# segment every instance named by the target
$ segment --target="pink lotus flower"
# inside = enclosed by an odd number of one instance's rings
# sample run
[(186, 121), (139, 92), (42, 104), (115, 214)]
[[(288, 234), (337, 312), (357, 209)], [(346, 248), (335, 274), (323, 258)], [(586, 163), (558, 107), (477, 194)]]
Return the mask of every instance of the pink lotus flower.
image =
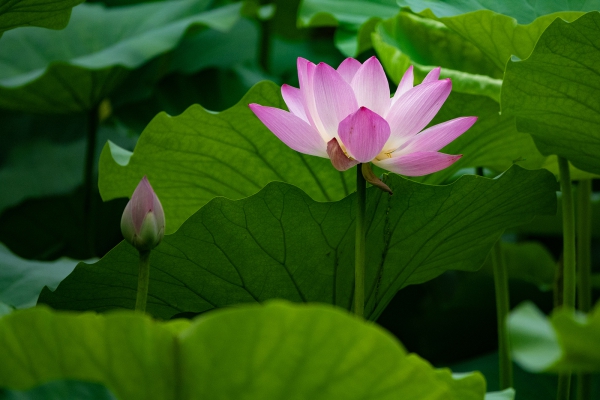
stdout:
[(121, 224), (122, 234), (127, 241), (140, 251), (149, 251), (158, 245), (161, 241), (164, 235), (165, 223), (165, 215), (161, 204), (158, 198), (145, 175), (136, 188), (122, 215)]
[(300, 89), (284, 84), (281, 89), (283, 97), (290, 111), (253, 104), (248, 105), (258, 118), (281, 140), (292, 149), (305, 154), (330, 158), (335, 168), (342, 171), (360, 163), (372, 162), (382, 168), (405, 176), (418, 176), (433, 173), (449, 166), (459, 159), (462, 155), (448, 155), (438, 151), (470, 128), (476, 121), (477, 117), (461, 117), (431, 127), (423, 131), (439, 110), (451, 91), (451, 79), (439, 80), (440, 68), (436, 68), (429, 73), (421, 84), (413, 87), (413, 70), (412, 65), (404, 75), (394, 96), (390, 98), (389, 85), (384, 71), (377, 58), (372, 57), (363, 63), (348, 57), (336, 70), (324, 63), (316, 65), (302, 58), (297, 59)]

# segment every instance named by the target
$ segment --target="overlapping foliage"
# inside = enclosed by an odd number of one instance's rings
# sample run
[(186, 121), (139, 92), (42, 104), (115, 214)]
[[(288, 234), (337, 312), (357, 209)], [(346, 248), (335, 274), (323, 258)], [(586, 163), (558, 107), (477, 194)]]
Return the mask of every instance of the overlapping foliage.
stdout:
[[(546, 290), (554, 286), (555, 240), (561, 233), (556, 211), (556, 154), (572, 162), (572, 179), (590, 179), (600, 173), (598, 143), (600, 83), (600, 1), (555, 1), (523, 5), (518, 1), (438, 2), (423, 0), (306, 0), (291, 3), (281, 0), (259, 7), (256, 2), (178, 0), (173, 2), (108, 1), (74, 7), (70, 24), (64, 29), (76, 1), (0, 2), (0, 111), (4, 129), (0, 134), (0, 185), (11, 188), (0, 196), (0, 250), (0, 397), (76, 390), (91, 381), (90, 398), (118, 398), (282, 398), (291, 393), (304, 398), (366, 398), (483, 399), (486, 386), (478, 372), (460, 378), (445, 370), (436, 370), (375, 325), (360, 321), (328, 306), (268, 302), (273, 299), (331, 304), (351, 311), (354, 286), (355, 185), (353, 173), (334, 170), (329, 160), (296, 153), (280, 142), (248, 109), (249, 102), (285, 109), (278, 84), (296, 84), (295, 57), (338, 64), (345, 56), (378, 56), (394, 87), (411, 64), (418, 83), (437, 65), (453, 84), (453, 91), (431, 125), (464, 115), (478, 116), (478, 123), (442, 151), (464, 156), (451, 167), (431, 175), (410, 180), (390, 174), (383, 177), (395, 195), (368, 188), (366, 318), (400, 321), (399, 335), (411, 351), (431, 353), (422, 322), (436, 320), (451, 344), (454, 334), (464, 350), (487, 342), (474, 356), (494, 349), (494, 337), (474, 315), (493, 315), (490, 273), (489, 251), (506, 230), (512, 242), (502, 246), (517, 299), (533, 298), (546, 310), (552, 305)], [(598, 309), (586, 317), (559, 310), (548, 321), (527, 305), (511, 316), (515, 360), (531, 371), (598, 371), (597, 336)], [(115, 309), (134, 308), (137, 283), (137, 252), (114, 236), (124, 202), (146, 174), (165, 208), (167, 236), (151, 256), (149, 313), (156, 318), (186, 317), (211, 311), (194, 319), (165, 322)], [(92, 195), (79, 185), (96, 177), (104, 205), (83, 209), (83, 199)], [(100, 245), (90, 246), (81, 228), (90, 209)], [(42, 306), (27, 310), (11, 310), (33, 306), (42, 287), (41, 302), (59, 309), (101, 312), (56, 312)], [(463, 359), (447, 357), (447, 346), (433, 362), (445, 366)], [(516, 393), (512, 390), (484, 395), (486, 399), (512, 399)], [(84, 259), (98, 254), (99, 261), (82, 262), (64, 279), (76, 262), (61, 256)], [(94, 168), (82, 179), (86, 150)], [(530, 374), (527, 380), (543, 387), (548, 381)], [(542, 398), (556, 389), (551, 386), (531, 395)], [(243, 303), (268, 303), (221, 310)], [(479, 357), (472, 368), (486, 368)], [(476, 330), (479, 338), (466, 340)]]

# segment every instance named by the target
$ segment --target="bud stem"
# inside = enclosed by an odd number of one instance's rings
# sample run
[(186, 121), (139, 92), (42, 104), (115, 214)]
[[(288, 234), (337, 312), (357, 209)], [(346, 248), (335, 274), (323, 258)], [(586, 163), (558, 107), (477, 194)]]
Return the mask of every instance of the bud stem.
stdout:
[(355, 282), (354, 305), (354, 311), (357, 316), (364, 317), (365, 278), (365, 226), (366, 190), (366, 182), (362, 170), (362, 164), (356, 165), (357, 175), (357, 205), (356, 228), (355, 253)]
[(148, 293), (149, 281), (149, 271), (150, 263), (149, 265), (150, 250), (146, 251), (139, 251), (139, 266), (138, 281), (137, 296), (136, 301), (135, 310), (143, 313), (146, 309), (147, 297)]

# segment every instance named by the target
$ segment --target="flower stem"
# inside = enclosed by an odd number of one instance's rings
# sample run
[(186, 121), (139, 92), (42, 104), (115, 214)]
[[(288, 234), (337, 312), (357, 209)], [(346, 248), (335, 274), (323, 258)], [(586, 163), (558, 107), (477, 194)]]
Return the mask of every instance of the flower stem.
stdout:
[[(560, 182), (562, 197), (563, 227), (563, 296), (562, 307), (573, 311), (575, 307), (576, 291), (576, 258), (575, 235), (575, 217), (570, 174), (568, 159), (559, 156), (558, 160), (560, 175)], [(567, 372), (559, 374), (559, 382), (558, 395), (557, 399), (562, 400), (569, 400), (571, 374)]]
[(503, 390), (512, 387), (513, 383), (512, 374), (512, 364), (510, 354), (510, 345), (506, 322), (510, 307), (508, 279), (501, 242), (500, 238), (495, 244), (492, 250), (492, 260), (494, 276), (496, 303), (497, 318), (499, 365), (499, 375), (500, 389)]
[(149, 264), (150, 251), (139, 251), (139, 261), (138, 284), (136, 301), (135, 310), (143, 313), (146, 309), (147, 298), (149, 283), (149, 272), (150, 262)]
[[(591, 206), (592, 180), (580, 180), (577, 189), (577, 248), (577, 265), (578, 309), (586, 313), (590, 311), (592, 306), (591, 277), (591, 217), (592, 211)], [(591, 385), (591, 375), (580, 373), (577, 380), (577, 396), (578, 400), (592, 400)]]
[(576, 289), (576, 258), (575, 235), (575, 220), (573, 196), (571, 185), (569, 165), (567, 159), (562, 157), (558, 157), (560, 172), (560, 179), (562, 198), (563, 226), (563, 307), (572, 310), (575, 308)]
[(97, 138), (97, 133), (99, 125), (99, 111), (98, 106), (94, 106), (88, 113), (87, 130), (87, 143), (83, 182), (84, 180), (84, 212), (83, 216), (84, 228), (84, 236), (87, 241), (88, 248), (90, 256), (96, 256), (95, 243), (95, 224), (96, 220), (95, 205), (94, 164)]
[(365, 219), (366, 197), (366, 182), (362, 172), (362, 165), (358, 164), (356, 168), (357, 172), (357, 206), (356, 229), (355, 252), (355, 282), (354, 305), (354, 311), (357, 316), (364, 317), (365, 276)]

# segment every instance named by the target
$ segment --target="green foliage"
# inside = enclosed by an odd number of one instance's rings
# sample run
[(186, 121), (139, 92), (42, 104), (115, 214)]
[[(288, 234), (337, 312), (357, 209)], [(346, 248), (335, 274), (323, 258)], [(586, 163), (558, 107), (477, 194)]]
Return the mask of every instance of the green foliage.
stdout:
[(508, 322), (515, 361), (525, 369), (534, 372), (563, 372), (567, 371), (582, 372), (600, 372), (600, 306), (596, 305), (595, 309), (588, 315), (579, 314), (563, 309), (555, 310), (549, 319), (531, 303), (524, 303), (511, 312)]
[[(555, 396), (557, 388), (557, 379), (556, 375), (542, 374), (537, 374), (523, 370), (518, 364), (514, 364), (514, 389), (518, 395), (517, 399), (536, 400), (546, 400)], [(452, 365), (451, 367), (453, 371), (469, 371), (476, 370), (481, 372), (486, 378), (489, 391), (499, 386), (498, 372), (499, 368), (498, 363), (498, 354), (494, 353), (484, 355), (468, 361)], [(500, 394), (492, 393), (487, 394), (493, 399), (493, 395), (501, 396)], [(504, 396), (498, 398), (504, 400)]]
[(40, 291), (46, 286), (54, 289), (75, 268), (77, 261), (64, 258), (53, 262), (39, 262), (27, 260), (18, 257), (11, 253), (4, 245), (0, 244), (0, 283), (0, 302), (19, 308), (31, 307), (36, 304)]
[[(488, 77), (502, 78), (503, 69), (499, 68), (478, 48), (470, 42), (440, 22), (435, 20), (406, 12), (400, 12), (399, 14), (378, 24), (373, 35), (374, 46), (381, 61), (386, 66), (386, 70), (395, 82), (399, 82), (402, 75), (409, 65), (415, 64), (421, 80), (424, 76), (422, 70), (424, 66), (430, 66), (427, 70), (434, 66), (441, 66), (445, 74), (449, 68), (457, 73), (461, 71), (465, 73), (462, 79), (453, 79), (454, 89), (459, 91), (465, 79), (494, 82)], [(499, 84), (496, 88), (498, 94), (493, 97), (497, 100), (499, 93)]]
[[(557, 266), (552, 254), (539, 242), (524, 241), (517, 243), (502, 242), (502, 248), (509, 278), (516, 279), (535, 284), (542, 290), (551, 290), (554, 284)], [(492, 264), (489, 257), (482, 269), (493, 276)]]
[(502, 93), (502, 111), (517, 116), (517, 128), (532, 135), (537, 146), (544, 155), (555, 154), (567, 158), (576, 167), (596, 174), (600, 173), (600, 159), (598, 155), (600, 151), (600, 110), (597, 99), (600, 95), (600, 27), (600, 12), (591, 12), (570, 24), (558, 19), (552, 23), (540, 38), (532, 54), (527, 60), (508, 63)]
[[(0, 187), (10, 187), (12, 190), (0, 191), (0, 212), (27, 199), (67, 194), (83, 183), (82, 172), (85, 160), (81, 155), (85, 153), (86, 141), (83, 137), (72, 140), (58, 143), (50, 138), (50, 130), (38, 131), (48, 124), (57, 124), (63, 136), (69, 134), (80, 135), (83, 122), (77, 119), (74, 124), (63, 118), (57, 119), (44, 117), (32, 119), (18, 118), (20, 123), (31, 124), (31, 129), (20, 129), (20, 133), (24, 136), (29, 135), (29, 139), (21, 140), (19, 144), (12, 146), (0, 170)], [(100, 144), (110, 140), (132, 148), (135, 144), (135, 138), (131, 137), (121, 128), (105, 126), (99, 129), (97, 141)], [(17, 129), (7, 124), (7, 130)], [(99, 152), (95, 157), (96, 161), (99, 157)], [(68, 126), (63, 125), (68, 122)]]
[(600, 6), (598, 1), (587, 2), (553, 1), (536, 2), (533, 7), (524, 7), (520, 1), (496, 2), (494, 6), (483, 7), (481, 2), (463, 2), (451, 5), (444, 2), (438, 4), (425, 0), (400, 0), (399, 5), (410, 6), (412, 10), (428, 17), (437, 19), (481, 50), (500, 70), (504, 70), (505, 64), (513, 54), (522, 59), (528, 57), (539, 37), (554, 19), (559, 18), (571, 21), (583, 15), (583, 11), (590, 11), (596, 9)]
[[(85, 4), (75, 8), (71, 22), (63, 31), (51, 32), (40, 30), (18, 30), (4, 34), (0, 55), (0, 107), (10, 109), (41, 113), (66, 113), (90, 110), (96, 107), (100, 101), (111, 94), (125, 79), (130, 71), (139, 67), (153, 58), (174, 48), (189, 28), (206, 26), (220, 30), (228, 30), (239, 17), (239, 3), (206, 12), (207, 1), (184, 0), (175, 2), (163, 2), (110, 9), (97, 5)], [(53, 43), (62, 43), (58, 47)]]
[(510, 17), (515, 20), (520, 24), (529, 24), (535, 21), (539, 17), (563, 11), (592, 11), (600, 7), (600, 2), (597, 0), (555, 0), (528, 2), (526, 6), (520, 0), (511, 0), (500, 2), (492, 0), (474, 0), (458, 1), (444, 0), (440, 1), (432, 0), (398, 0), (398, 5), (409, 7), (415, 12), (420, 13), (428, 9), (438, 17), (453, 17), (458, 15), (471, 13), (475, 14), (479, 11), (483, 10), (487, 10)]
[(0, 0), (0, 36), (5, 31), (21, 26), (33, 26), (54, 29), (62, 29), (67, 26), (72, 8), (84, 0), (21, 0), (17, 1), (11, 0)]
[(399, 8), (395, 0), (376, 0), (372, 1), (364, 0), (302, 0), (298, 15), (298, 25), (306, 27), (317, 26), (337, 26), (335, 41), (337, 47), (344, 55), (353, 57), (371, 48), (370, 35), (379, 20), (390, 17), (398, 12)]
[[(152, 252), (148, 312), (165, 319), (181, 312), (200, 312), (237, 303), (282, 298), (294, 301), (319, 301), (351, 309), (354, 283), (354, 194), (338, 202), (317, 203), (295, 187), (280, 183), (271, 183), (254, 196), (238, 201), (216, 198), (185, 222), (175, 234), (169, 236)], [(408, 285), (425, 282), (450, 269), (473, 271), (479, 269), (493, 244), (505, 229), (521, 224), (537, 215), (555, 213), (556, 180), (546, 170), (528, 171), (515, 166), (495, 180), (466, 175), (450, 186), (432, 186), (420, 184), (392, 175), (385, 180), (395, 194), (390, 196), (372, 187), (367, 193), (366, 316), (376, 319), (398, 290)], [(131, 308), (135, 297), (136, 283), (137, 253), (124, 242), (95, 265), (80, 264), (55, 292), (44, 291), (40, 300), (55, 307), (78, 310), (94, 309)]]
[(297, 398), (326, 399), (360, 399), (373, 396), (379, 399), (416, 398), (426, 400), (469, 400), (484, 399), (485, 382), (478, 372), (454, 380), (449, 370), (436, 370), (416, 355), (409, 355), (395, 339), (380, 328), (326, 305), (294, 305), (274, 301), (264, 306), (242, 307), (211, 313), (191, 321), (181, 320), (158, 322), (140, 314), (121, 312), (106, 315), (57, 313), (43, 307), (12, 313), (0, 319), (0, 355), (4, 361), (0, 366), (0, 386), (23, 389), (54, 379), (78, 379), (103, 383), (120, 399), (190, 399), (194, 398), (253, 399), (279, 399), (292, 395)]
[(350, 193), (353, 176), (352, 172), (341, 173), (334, 169), (328, 159), (304, 155), (291, 150), (267, 129), (253, 114), (248, 107), (248, 103), (257, 103), (268, 106), (285, 107), (277, 86), (269, 82), (257, 84), (237, 105), (221, 113), (210, 112), (196, 104), (177, 117), (171, 117), (163, 113), (156, 116), (143, 132), (134, 151), (129, 160), (127, 154), (114, 145), (106, 144), (100, 159), (99, 188), (104, 200), (130, 196), (141, 178), (146, 174), (162, 203), (167, 217), (166, 232), (173, 233), (190, 216), (215, 196), (237, 199), (254, 194), (271, 181), (284, 181), (298, 186), (310, 196), (321, 201), (338, 200)]

